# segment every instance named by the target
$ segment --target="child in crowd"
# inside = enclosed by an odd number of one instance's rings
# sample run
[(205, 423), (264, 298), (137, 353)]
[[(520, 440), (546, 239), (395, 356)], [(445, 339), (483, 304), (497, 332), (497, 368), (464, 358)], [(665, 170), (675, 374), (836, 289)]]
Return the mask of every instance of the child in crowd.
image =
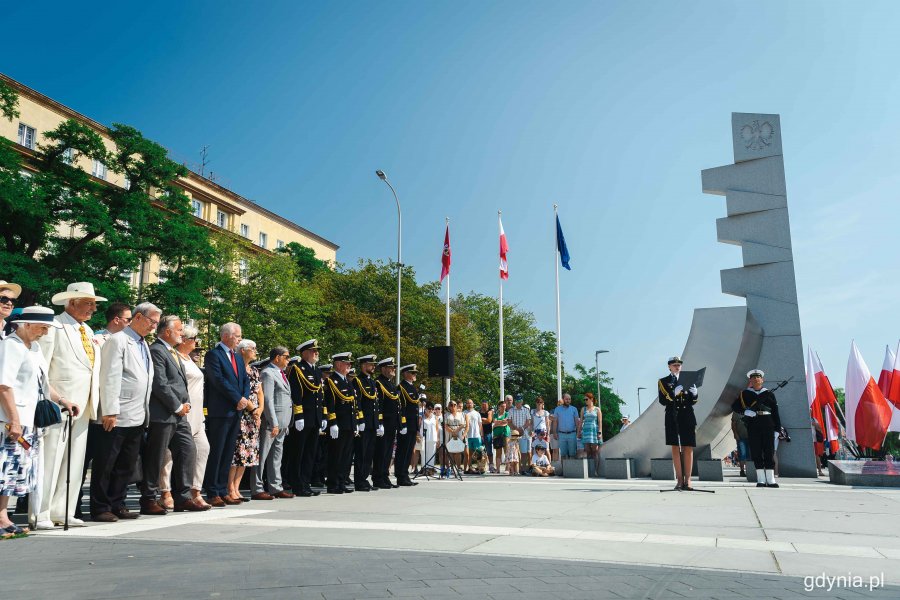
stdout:
[(534, 453), (531, 460), (532, 464), (531, 468), (533, 476), (547, 477), (554, 474), (555, 470), (551, 464), (544, 445), (542, 444), (535, 444)]
[(521, 456), (519, 446), (519, 440), (520, 436), (517, 431), (513, 431), (508, 441), (506, 450), (507, 454), (507, 459), (506, 463), (507, 467), (507, 472), (510, 476), (519, 474), (519, 465)]

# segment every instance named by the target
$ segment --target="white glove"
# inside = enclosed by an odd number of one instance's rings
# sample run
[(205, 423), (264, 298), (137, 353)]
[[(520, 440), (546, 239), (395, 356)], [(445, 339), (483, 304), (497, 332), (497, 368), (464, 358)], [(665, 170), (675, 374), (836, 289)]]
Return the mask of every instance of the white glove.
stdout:
[(406, 435), (407, 431), (407, 429), (408, 428), (404, 427), (399, 431), (400, 435)]
[(360, 433), (365, 431), (365, 423), (362, 423), (358, 425), (358, 432), (360, 432)]
[(698, 395), (698, 390), (696, 385), (692, 385), (689, 389), (688, 391), (693, 395), (696, 396)]
[(384, 435), (384, 429), (383, 425), (379, 425), (376, 431), (376, 435), (379, 437), (385, 436)]
[(339, 434), (338, 426), (337, 425), (333, 425), (329, 428), (330, 436), (333, 439), (337, 439)]
[(746, 409), (743, 414), (746, 416), (750, 417), (754, 417), (757, 416), (756, 412), (752, 410), (748, 409)]
[(358, 435), (360, 433), (361, 429), (360, 430), (360, 425), (356, 424), (358, 425), (355, 425), (355, 433)]
[(305, 424), (304, 419), (299, 419), (295, 421), (295, 429), (299, 432), (303, 431)]
[(683, 386), (679, 385), (673, 390), (673, 391), (675, 395), (680, 395), (683, 391)]
[(321, 422), (320, 428), (320, 432), (324, 432), (326, 430), (327, 426), (327, 420), (323, 419)]

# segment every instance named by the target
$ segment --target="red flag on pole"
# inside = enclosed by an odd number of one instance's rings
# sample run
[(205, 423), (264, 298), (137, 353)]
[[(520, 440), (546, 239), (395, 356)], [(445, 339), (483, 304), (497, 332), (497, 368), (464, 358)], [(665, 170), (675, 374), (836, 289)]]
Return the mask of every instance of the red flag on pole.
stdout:
[(446, 229), (441, 261), (442, 266), (440, 278), (441, 283), (448, 274), (449, 276), (451, 263), (451, 253), (449, 233), (449, 224), (447, 224)]
[(499, 267), (500, 271), (500, 278), (504, 280), (508, 280), (508, 266), (507, 259), (508, 245), (506, 236), (502, 224), (502, 220), (499, 221), (500, 235), (500, 263)]
[[(900, 354), (895, 354), (894, 361), (891, 370), (891, 375), (889, 379), (888, 391), (885, 395), (895, 408), (900, 409)], [(898, 353), (900, 353), (900, 345), (898, 345)]]

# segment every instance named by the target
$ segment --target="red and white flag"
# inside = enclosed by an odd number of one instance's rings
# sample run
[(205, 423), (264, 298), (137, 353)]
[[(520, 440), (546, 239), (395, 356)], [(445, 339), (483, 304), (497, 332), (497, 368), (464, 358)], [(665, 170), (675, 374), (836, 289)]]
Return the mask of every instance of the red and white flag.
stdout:
[(502, 220), (498, 217), (500, 236), (499, 240), (500, 242), (500, 262), (499, 264), (500, 278), (504, 280), (508, 280), (508, 266), (507, 259), (508, 245), (506, 236), (502, 224)]
[(878, 387), (887, 399), (889, 395), (895, 360), (895, 356), (890, 347), (886, 345), (885, 350), (885, 356), (882, 369), (878, 381)]
[(824, 372), (824, 370), (817, 354), (809, 346), (808, 350), (806, 368), (806, 376), (808, 400), (810, 408), (817, 404), (819, 414), (828, 405), (834, 406), (836, 399), (830, 381)]
[(830, 445), (831, 453), (834, 454), (838, 451), (840, 444), (839, 440), (841, 428), (840, 423), (832, 406), (825, 406), (825, 414), (826, 428), (825, 426), (826, 438)]
[(441, 261), (442, 266), (441, 271), (440, 280), (441, 282), (450, 274), (451, 258), (451, 253), (449, 233), (449, 224), (447, 224), (446, 229)]
[(892, 408), (877, 385), (855, 343), (852, 342), (845, 383), (846, 387), (846, 431), (848, 439), (855, 441), (859, 446), (877, 450), (881, 447), (892, 417)]
[(888, 400), (895, 408), (900, 409), (900, 344), (898, 344), (898, 353), (894, 355), (894, 360), (891, 369), (892, 372), (889, 380), (888, 391), (884, 394)]

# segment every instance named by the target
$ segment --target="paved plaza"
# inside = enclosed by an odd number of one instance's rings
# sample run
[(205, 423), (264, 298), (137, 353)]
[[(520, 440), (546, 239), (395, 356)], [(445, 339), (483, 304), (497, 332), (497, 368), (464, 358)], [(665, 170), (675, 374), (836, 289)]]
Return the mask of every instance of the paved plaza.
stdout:
[[(689, 598), (900, 597), (900, 562), (900, 490), (838, 487), (821, 480), (783, 480), (781, 489), (758, 489), (735, 477), (702, 486), (717, 493), (658, 492), (670, 486), (653, 480), (576, 480), (493, 476), (458, 481), (423, 481), (415, 488), (303, 499), (252, 502), (204, 513), (181, 513), (56, 532), (36, 532), (29, 539), (4, 542), (5, 568), (17, 574), (5, 592), (25, 593), (37, 577), (53, 598), (177, 597), (182, 598), (373, 598), (377, 597), (596, 598)], [(808, 579), (816, 576), (843, 577), (832, 581), (830, 591)], [(859, 576), (866, 588), (847, 587)], [(888, 587), (869, 591), (870, 580)]]

